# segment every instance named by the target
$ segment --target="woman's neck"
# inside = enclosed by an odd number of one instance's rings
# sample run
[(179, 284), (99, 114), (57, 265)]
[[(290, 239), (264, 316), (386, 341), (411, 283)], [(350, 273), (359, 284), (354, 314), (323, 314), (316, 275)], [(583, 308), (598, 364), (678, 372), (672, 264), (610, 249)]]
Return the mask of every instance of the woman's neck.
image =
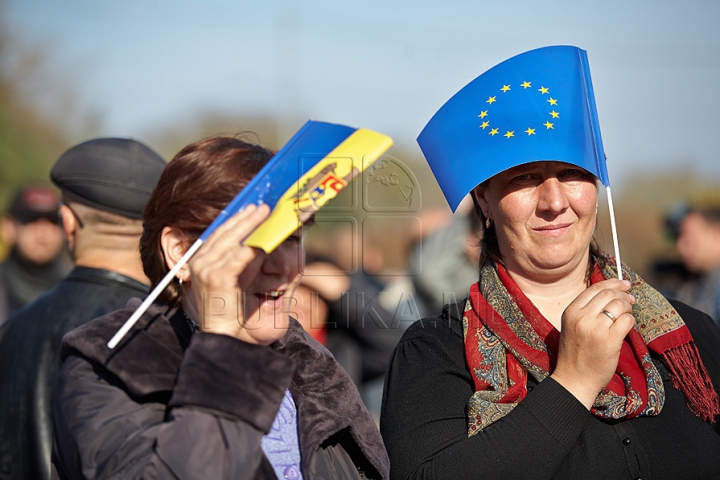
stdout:
[(510, 276), (526, 296), (547, 320), (559, 331), (561, 330), (561, 321), (563, 312), (574, 299), (587, 288), (587, 261), (581, 268), (575, 268), (570, 272), (555, 279), (536, 279), (508, 270)]

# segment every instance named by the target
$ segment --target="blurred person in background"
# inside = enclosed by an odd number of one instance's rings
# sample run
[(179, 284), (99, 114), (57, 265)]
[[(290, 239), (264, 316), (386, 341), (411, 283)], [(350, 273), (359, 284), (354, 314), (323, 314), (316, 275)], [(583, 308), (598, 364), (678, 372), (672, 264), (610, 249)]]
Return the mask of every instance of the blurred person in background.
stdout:
[(408, 259), (412, 282), (418, 307), (423, 317), (442, 310), (444, 305), (453, 303), (465, 297), (468, 289), (477, 279), (480, 250), (479, 237), (481, 230), (479, 220), (472, 207), (472, 203), (468, 197), (460, 206), (449, 224), (432, 231), (422, 238), (415, 242)]
[(63, 233), (57, 211), (57, 204), (60, 199), (56, 191), (48, 187), (39, 185), (27, 185), (17, 191), (4, 217), (0, 228), (3, 243), (10, 248), (9, 255), (0, 266), (0, 326), (4, 323), (12, 314), (59, 282), (68, 273), (71, 265), (64, 248)]
[(710, 315), (719, 326), (720, 324), (720, 207), (689, 207), (678, 222), (676, 247), (687, 270), (697, 275), (698, 277), (679, 286), (675, 294), (678, 300), (682, 301)]
[[(62, 191), (62, 203), (58, 206), (63, 229), (75, 267), (57, 286), (12, 316), (5, 325), (0, 343), (0, 453), (1, 462), (0, 479), (48, 479), (51, 475), (52, 427), (50, 402), (60, 363), (60, 345), (64, 334), (98, 316), (124, 307), (130, 298), (147, 296), (149, 282), (142, 269), (139, 253), (139, 241), (142, 229), (140, 216), (166, 162), (159, 155), (143, 144), (134, 140), (117, 138), (98, 138), (74, 146), (61, 155), (52, 168), (51, 179)], [(57, 198), (53, 199), (51, 211), (57, 219)]]
[(395, 311), (386, 309), (381, 300), (384, 284), (364, 272), (347, 273), (336, 263), (327, 257), (308, 254), (305, 269), (294, 298), (295, 313), (305, 329), (328, 348), (340, 364), (348, 373), (360, 391), (363, 401), (373, 417), (378, 421), (385, 373), (390, 357), (406, 326), (398, 323), (394, 317)]

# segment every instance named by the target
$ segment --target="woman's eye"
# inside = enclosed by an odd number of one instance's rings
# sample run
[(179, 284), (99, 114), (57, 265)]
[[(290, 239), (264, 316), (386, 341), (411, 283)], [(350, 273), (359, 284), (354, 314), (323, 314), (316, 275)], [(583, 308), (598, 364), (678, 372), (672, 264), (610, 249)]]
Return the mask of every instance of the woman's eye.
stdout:
[(302, 240), (302, 235), (298, 234), (293, 234), (286, 239), (286, 242), (293, 243), (300, 243)]
[(570, 168), (566, 168), (568, 169), (563, 169), (560, 173), (560, 175), (564, 178), (579, 178), (584, 176), (585, 175), (585, 171), (580, 169)]
[(520, 174), (522, 175), (517, 175), (513, 180), (517, 182), (524, 182), (528, 181), (532, 179), (532, 175), (530, 174)]

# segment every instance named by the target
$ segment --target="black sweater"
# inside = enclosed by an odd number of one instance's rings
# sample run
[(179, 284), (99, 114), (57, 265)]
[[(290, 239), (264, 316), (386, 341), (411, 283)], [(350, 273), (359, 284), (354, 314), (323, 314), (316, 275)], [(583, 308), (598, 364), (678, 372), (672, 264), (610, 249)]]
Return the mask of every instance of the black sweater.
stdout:
[[(665, 479), (720, 478), (720, 423), (707, 424), (689, 411), (682, 393), (673, 387), (668, 372), (658, 356), (653, 359), (663, 379), (666, 395), (665, 405), (659, 416), (638, 418), (622, 421), (607, 421), (594, 416), (571, 394), (550, 377), (538, 384), (529, 376), (527, 397), (505, 417), (472, 437), (467, 436), (466, 404), (473, 392), (473, 382), (465, 362), (461, 317), (463, 303), (448, 307), (438, 318), (420, 320), (410, 327), (395, 350), (386, 380), (381, 421), (381, 430), (391, 461), (391, 478), (461, 479), (545, 479), (556, 478), (579, 479)], [(681, 303), (672, 303), (685, 321), (696, 343), (716, 390), (720, 393), (720, 330), (708, 316)]]

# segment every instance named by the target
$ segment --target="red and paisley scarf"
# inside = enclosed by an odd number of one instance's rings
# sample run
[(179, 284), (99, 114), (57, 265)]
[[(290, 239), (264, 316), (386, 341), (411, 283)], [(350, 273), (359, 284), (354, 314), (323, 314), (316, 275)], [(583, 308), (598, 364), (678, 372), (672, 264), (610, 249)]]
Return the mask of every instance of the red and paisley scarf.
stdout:
[[(560, 334), (543, 316), (514, 282), (501, 265), (489, 264), (482, 268), (479, 282), (471, 286), (463, 317), (466, 359), (474, 380), (475, 391), (468, 403), (468, 435), (471, 436), (506, 415), (526, 396), (528, 372), (540, 383), (554, 370)], [(683, 392), (691, 411), (704, 420), (711, 421), (720, 413), (720, 403), (688, 329), (682, 319), (666, 299), (629, 268), (623, 264), (624, 277), (631, 282), (630, 293), (637, 299), (632, 311), (637, 324), (624, 341), (615, 375), (607, 386), (597, 397), (591, 410), (594, 415), (608, 419), (625, 419), (659, 414), (663, 406), (665, 395), (662, 379), (651, 360), (649, 351), (661, 355), (668, 367), (674, 386)], [(616, 277), (614, 269), (607, 267), (602, 271), (595, 266), (590, 283)]]

